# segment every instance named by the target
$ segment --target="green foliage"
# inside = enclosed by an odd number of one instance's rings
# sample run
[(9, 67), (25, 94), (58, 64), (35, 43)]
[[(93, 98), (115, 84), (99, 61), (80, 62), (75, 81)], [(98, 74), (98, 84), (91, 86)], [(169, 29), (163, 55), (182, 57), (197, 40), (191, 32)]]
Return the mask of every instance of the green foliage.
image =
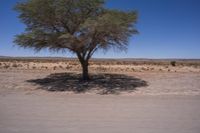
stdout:
[(176, 61), (171, 61), (170, 63), (172, 66), (176, 66)]
[(19, 3), (15, 6), (15, 10), (19, 13), (19, 17), (26, 26), (25, 32), (16, 36), (14, 42), (18, 45), (25, 48), (32, 48), (37, 51), (41, 50), (46, 48), (53, 51), (64, 51), (68, 50), (76, 54), (80, 61), (83, 66), (89, 64), (84, 62), (86, 62), (90, 59), (94, 52), (100, 49), (108, 50), (110, 48), (116, 48), (122, 50), (126, 50), (128, 43), (128, 39), (132, 34), (136, 34), (135, 24), (137, 19), (137, 15), (136, 11), (125, 12), (117, 10), (109, 9), (104, 8), (104, 0), (26, 0), (26, 1)]
[(93, 51), (99, 48), (108, 49), (106, 48), (115, 47), (122, 49), (125, 49), (127, 44), (128, 38), (130, 35), (137, 32), (134, 27), (134, 25), (137, 19), (137, 15), (135, 11), (127, 12), (120, 11), (116, 10), (105, 9), (103, 6), (105, 1), (101, 0), (56, 0), (28, 0), (28, 1), (17, 4), (15, 8), (19, 13), (19, 18), (25, 23), (27, 27), (25, 32), (21, 34), (16, 36), (15, 43), (22, 47), (28, 48), (33, 48), (38, 51), (44, 48), (48, 48), (51, 50), (61, 50), (66, 49), (70, 50), (74, 52), (84, 53), (87, 51)]

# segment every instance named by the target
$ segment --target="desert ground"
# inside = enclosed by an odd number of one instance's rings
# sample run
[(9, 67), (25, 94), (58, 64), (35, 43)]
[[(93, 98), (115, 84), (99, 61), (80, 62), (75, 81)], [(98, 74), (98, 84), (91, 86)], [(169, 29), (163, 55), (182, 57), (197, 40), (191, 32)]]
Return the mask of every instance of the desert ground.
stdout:
[(122, 60), (96, 59), (91, 61), (89, 68), (92, 80), (88, 82), (84, 82), (80, 80), (81, 67), (76, 59), (49, 58), (0, 58), (0, 133), (79, 133), (128, 133), (132, 132), (141, 133), (200, 133), (200, 127), (200, 60), (146, 60), (142, 59), (134, 60), (126, 59)]

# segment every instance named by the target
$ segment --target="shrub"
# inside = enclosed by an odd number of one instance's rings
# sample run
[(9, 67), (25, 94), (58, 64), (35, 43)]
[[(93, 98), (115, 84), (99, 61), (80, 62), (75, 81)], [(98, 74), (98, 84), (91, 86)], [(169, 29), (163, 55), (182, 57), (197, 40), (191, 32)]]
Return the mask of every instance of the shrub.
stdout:
[(17, 67), (23, 67), (23, 65), (22, 64), (18, 64)]
[(55, 66), (54, 65), (53, 70), (56, 70), (57, 68), (57, 66)]
[(74, 67), (71, 66), (67, 66), (66, 69), (70, 69)]
[(7, 69), (11, 66), (9, 65), (5, 65), (4, 68)]
[(62, 69), (63, 69), (63, 66), (60, 65), (59, 68)]
[(170, 63), (172, 66), (176, 66), (176, 61), (171, 61)]
[(48, 67), (46, 66), (42, 66), (41, 69), (48, 69)]
[(16, 67), (15, 68), (19, 66), (17, 64), (13, 64), (12, 67)]

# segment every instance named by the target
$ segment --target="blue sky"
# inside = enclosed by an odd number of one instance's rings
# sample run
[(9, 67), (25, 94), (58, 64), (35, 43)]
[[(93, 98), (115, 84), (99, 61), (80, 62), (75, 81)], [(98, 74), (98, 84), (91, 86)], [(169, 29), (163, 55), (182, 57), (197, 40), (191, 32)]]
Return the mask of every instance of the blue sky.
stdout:
[[(139, 13), (139, 17), (137, 27), (140, 33), (130, 38), (129, 46), (127, 52), (115, 52), (111, 50), (106, 53), (98, 52), (93, 57), (108, 58), (196, 58), (200, 59), (200, 0), (107, 0), (106, 7), (110, 8), (114, 8), (122, 10), (137, 10)], [(23, 32), (25, 27), (20, 21), (17, 17), (17, 13), (12, 10), (13, 6), (20, 0), (1, 0), (0, 7), (0, 55), (9, 56), (60, 56), (73, 57), (73, 55), (66, 53), (51, 53), (46, 50), (36, 53), (29, 49), (24, 49), (14, 45), (13, 42), (14, 36)]]

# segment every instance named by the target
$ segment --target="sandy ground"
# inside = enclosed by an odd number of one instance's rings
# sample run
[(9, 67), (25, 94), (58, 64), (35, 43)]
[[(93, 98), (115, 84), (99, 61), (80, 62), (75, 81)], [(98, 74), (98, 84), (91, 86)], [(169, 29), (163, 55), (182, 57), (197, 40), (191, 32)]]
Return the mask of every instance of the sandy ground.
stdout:
[(11, 94), (4, 97), (0, 96), (0, 132), (3, 133), (81, 133), (128, 133), (132, 132), (143, 133), (199, 133), (200, 129), (200, 107), (199, 105), (200, 97), (194, 96), (134, 96), (136, 97), (128, 96), (105, 96), (81, 94), (75, 95), (49, 94), (51, 95), (26, 95), (19, 93)]
[[(176, 72), (178, 73), (170, 72), (140, 72), (124, 73), (124, 72), (121, 74), (133, 77), (133, 84), (137, 83), (134, 78), (138, 78), (140, 80), (147, 82), (147, 86), (140, 86), (133, 89), (135, 90), (131, 92), (127, 90), (128, 91), (120, 91), (121, 96), (122, 95), (200, 95), (200, 73), (188, 72)], [(45, 78), (51, 75), (52, 74), (56, 74), (54, 73), (61, 74), (66, 73), (66, 71), (52, 71), (30, 70), (1, 70), (0, 68), (0, 95), (6, 95), (6, 93), (11, 93), (14, 91), (12, 90), (22, 91), (26, 93), (49, 93), (45, 90), (41, 90), (41, 86), (40, 84), (28, 82), (30, 80), (35, 80), (39, 79), (44, 80), (48, 80)], [(111, 87), (118, 82), (121, 83), (126, 83), (126, 84), (121, 84), (125, 86), (127, 84), (128, 88), (131, 81), (130, 82), (126, 76), (123, 81), (115, 80), (117, 81), (109, 81), (107, 84), (111, 85), (107, 87)], [(83, 93), (92, 93), (96, 94), (97, 93), (94, 88), (91, 88), (91, 90)], [(65, 78), (66, 77), (62, 76), (59, 78), (55, 77), (55, 81)], [(65, 91), (61, 93), (71, 94), (71, 92), (69, 91)], [(56, 83), (58, 84), (62, 84), (62, 82), (66, 82), (67, 84), (67, 81), (64, 81), (60, 82)], [(48, 83), (53, 86), (56, 82)], [(70, 80), (68, 83), (71, 82)], [(96, 73), (99, 74), (101, 73)]]
[[(146, 86), (136, 87), (134, 91), (123, 91), (118, 94), (99, 95), (94, 91), (92, 89), (83, 93), (76, 93), (69, 91), (63, 91), (51, 92), (41, 89), (39, 89), (40, 85), (27, 82), (28, 80), (37, 79), (43, 79), (55, 71), (23, 70), (0, 70), (0, 133), (81, 133), (128, 133), (132, 132), (141, 133), (200, 133), (200, 82), (200, 74), (192, 72), (181, 72), (175, 73), (171, 72), (139, 72), (125, 73), (125, 74), (145, 81), (149, 84)], [(64, 71), (56, 71), (57, 73), (61, 73)]]

